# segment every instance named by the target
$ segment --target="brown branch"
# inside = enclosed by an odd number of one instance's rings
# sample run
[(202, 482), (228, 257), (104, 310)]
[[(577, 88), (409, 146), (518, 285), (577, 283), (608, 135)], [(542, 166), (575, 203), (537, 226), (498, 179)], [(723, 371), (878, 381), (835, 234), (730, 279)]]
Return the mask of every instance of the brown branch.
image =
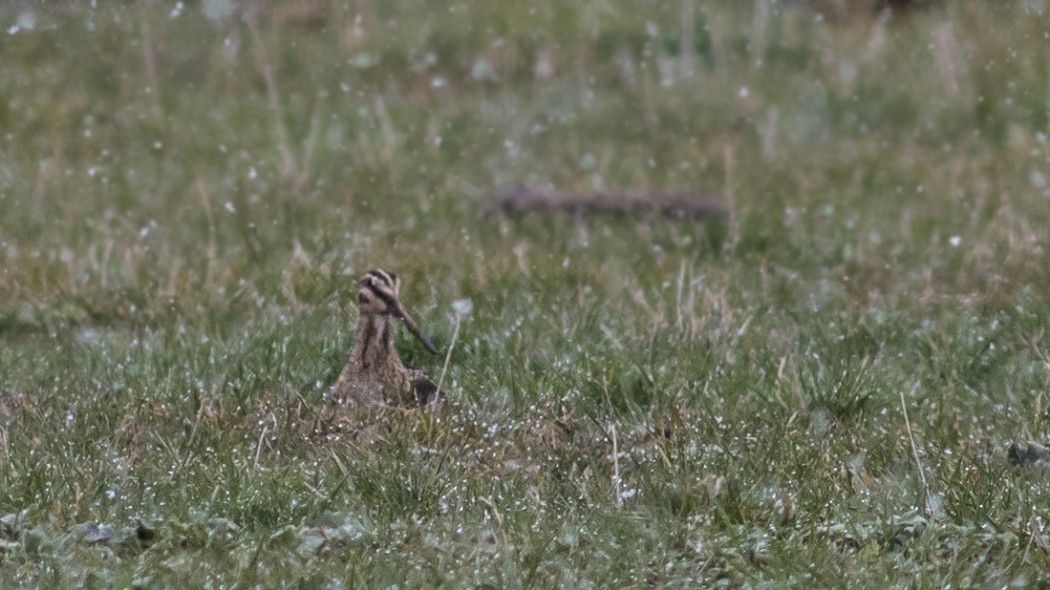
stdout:
[(516, 218), (531, 213), (562, 213), (579, 218), (585, 218), (600, 214), (608, 214), (639, 218), (661, 217), (678, 220), (723, 220), (728, 217), (728, 210), (723, 202), (715, 197), (689, 192), (631, 191), (616, 193), (548, 193), (520, 187), (499, 192), (485, 212), (490, 215), (500, 214)]

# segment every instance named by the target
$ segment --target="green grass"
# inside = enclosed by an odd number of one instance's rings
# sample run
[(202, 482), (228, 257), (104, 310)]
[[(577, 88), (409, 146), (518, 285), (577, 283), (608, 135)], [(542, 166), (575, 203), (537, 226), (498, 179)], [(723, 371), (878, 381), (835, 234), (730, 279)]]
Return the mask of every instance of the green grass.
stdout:
[[(322, 3), (323, 19), (298, 20), (264, 3), (256, 16), (207, 19), (203, 3), (9, 3), (0, 11), (0, 325), (0, 516), (0, 572), (7, 587), (474, 587), (478, 588), (731, 587), (1044, 587), (1050, 584), (1050, 480), (1007, 466), (1009, 441), (1050, 438), (1049, 260), (1050, 168), (1050, 46), (1045, 19), (1016, 3), (954, 3), (884, 19), (862, 17), (836, 24), (795, 3), (483, 2), (461, 3)], [(310, 438), (311, 424), (353, 341), (353, 281), (375, 266), (404, 276), (404, 300), (437, 343), (449, 347), (456, 324), (452, 301), (470, 299), (444, 383), (452, 401), (440, 415), (361, 409), (349, 417), (361, 425), (336, 441)], [(544, 190), (688, 189), (720, 196), (733, 211), (726, 224), (544, 217), (509, 220), (480, 215), (498, 190), (519, 185)], [(442, 362), (399, 333), (405, 359), (437, 375)]]

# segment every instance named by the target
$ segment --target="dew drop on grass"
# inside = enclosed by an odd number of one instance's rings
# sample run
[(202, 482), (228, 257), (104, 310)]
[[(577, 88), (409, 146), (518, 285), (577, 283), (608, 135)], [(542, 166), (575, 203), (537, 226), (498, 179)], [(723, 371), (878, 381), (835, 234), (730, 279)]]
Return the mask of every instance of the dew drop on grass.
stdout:
[(361, 69), (368, 68), (374, 65), (378, 62), (378, 59), (367, 53), (362, 53), (355, 56), (350, 62), (354, 66)]
[[(235, 8), (232, 0), (205, 0), (203, 4), (203, 10), (205, 17), (212, 21), (222, 21), (232, 16)], [(226, 42), (229, 43), (228, 37)]]
[(471, 299), (464, 298), (453, 301), (452, 308), (456, 315), (462, 317), (467, 317), (471, 315), (473, 308), (473, 303)]
[(486, 79), (491, 80), (495, 80), (496, 78), (495, 70), (488, 60), (481, 58), (474, 62), (471, 71), (471, 77), (476, 80), (481, 80)]

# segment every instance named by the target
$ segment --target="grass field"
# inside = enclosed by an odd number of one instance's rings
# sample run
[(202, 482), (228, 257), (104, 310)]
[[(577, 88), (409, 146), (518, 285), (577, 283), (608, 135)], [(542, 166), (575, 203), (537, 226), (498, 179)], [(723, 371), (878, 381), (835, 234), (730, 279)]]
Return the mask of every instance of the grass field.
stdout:
[[(962, 2), (904, 14), (833, 19), (793, 2), (487, 2), (330, 2), (314, 13), (288, 5), (205, 2), (5, 3), (0, 9), (0, 511), (0, 569), (4, 587), (589, 588), (1050, 587), (1050, 479), (1006, 464), (1009, 442), (1050, 439), (1050, 231), (1050, 27), (1044, 2)], [(317, 441), (309, 427), (352, 344), (354, 282), (373, 266), (403, 275), (403, 300), (442, 349), (454, 344), (444, 385), (452, 401), (439, 415), (364, 409), (353, 416), (365, 435)], [(726, 222), (534, 215), (515, 220), (481, 214), (499, 190), (517, 186), (561, 192), (689, 190), (719, 197), (731, 212)], [(405, 360), (438, 376), (443, 363), (402, 332), (397, 343)], [(452, 304), (467, 299), (474, 311), (458, 318)]]

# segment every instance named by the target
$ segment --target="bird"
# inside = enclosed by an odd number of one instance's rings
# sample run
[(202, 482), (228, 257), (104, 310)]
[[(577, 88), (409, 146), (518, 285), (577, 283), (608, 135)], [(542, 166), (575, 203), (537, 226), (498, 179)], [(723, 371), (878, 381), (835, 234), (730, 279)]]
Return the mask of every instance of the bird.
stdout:
[(401, 303), (399, 297), (401, 283), (397, 274), (376, 268), (367, 272), (360, 280), (357, 295), (358, 317), (355, 342), (348, 361), (336, 381), (327, 392), (326, 398), (341, 405), (356, 403), (437, 408), (444, 404), (447, 396), (424, 371), (405, 366), (394, 347), (393, 319), (399, 320), (430, 354), (439, 354), (433, 343), (418, 327)]

